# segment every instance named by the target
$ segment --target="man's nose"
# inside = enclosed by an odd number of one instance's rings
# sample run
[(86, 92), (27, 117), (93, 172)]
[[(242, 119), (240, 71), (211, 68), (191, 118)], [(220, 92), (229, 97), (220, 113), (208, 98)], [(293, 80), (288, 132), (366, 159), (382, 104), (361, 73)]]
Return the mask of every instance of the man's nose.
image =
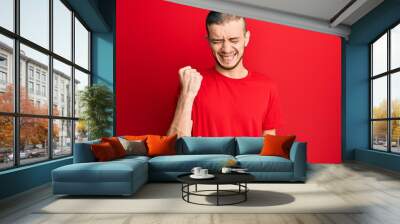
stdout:
[(222, 49), (221, 49), (223, 53), (229, 53), (231, 51), (232, 47), (232, 45), (228, 42), (230, 41), (224, 41), (222, 45)]

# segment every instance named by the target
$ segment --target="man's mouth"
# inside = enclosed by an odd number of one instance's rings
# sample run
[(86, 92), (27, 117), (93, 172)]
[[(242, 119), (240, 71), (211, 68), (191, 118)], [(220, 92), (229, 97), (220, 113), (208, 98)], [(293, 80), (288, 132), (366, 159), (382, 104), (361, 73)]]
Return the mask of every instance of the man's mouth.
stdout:
[(220, 53), (220, 58), (221, 58), (223, 63), (226, 64), (230, 64), (234, 59), (237, 55), (237, 53), (234, 53), (230, 54), (225, 54), (221, 55)]

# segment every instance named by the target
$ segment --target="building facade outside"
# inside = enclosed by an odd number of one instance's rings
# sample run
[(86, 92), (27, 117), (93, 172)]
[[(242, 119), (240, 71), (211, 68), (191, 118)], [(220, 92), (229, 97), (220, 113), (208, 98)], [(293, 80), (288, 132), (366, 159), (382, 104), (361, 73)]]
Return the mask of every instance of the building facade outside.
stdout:
[[(28, 56), (21, 49), (20, 56), (20, 113), (30, 115), (49, 115), (49, 97), (53, 96), (53, 116), (68, 118), (72, 118), (72, 99), (73, 95), (72, 90), (72, 71), (70, 66), (64, 65), (67, 69), (58, 69), (57, 64), (54, 59), (53, 66), (53, 91), (49, 95), (49, 69), (47, 64), (44, 64)], [(25, 164), (48, 159), (49, 158), (48, 135), (48, 118), (35, 118), (29, 117), (20, 117), (20, 154), (21, 164)], [(12, 47), (0, 41), (0, 97), (4, 97), (0, 104), (0, 111), (13, 113), (13, 103), (14, 75), (13, 70), (14, 60)], [(53, 135), (52, 139), (53, 145), (53, 157), (58, 157), (72, 154), (72, 119), (53, 119)], [(13, 151), (12, 140), (9, 140), (9, 144), (0, 141), (0, 169), (11, 166), (13, 162)], [(75, 117), (80, 117), (79, 97), (75, 97)], [(85, 135), (80, 128), (75, 135), (80, 140), (86, 140)], [(76, 79), (75, 82), (76, 94), (78, 94), (78, 89), (82, 90), (82, 87), (77, 88), (81, 82)], [(9, 121), (11, 127), (9, 132), (12, 132), (12, 125)], [(40, 136), (40, 128), (44, 129)], [(78, 121), (76, 126), (80, 126)]]

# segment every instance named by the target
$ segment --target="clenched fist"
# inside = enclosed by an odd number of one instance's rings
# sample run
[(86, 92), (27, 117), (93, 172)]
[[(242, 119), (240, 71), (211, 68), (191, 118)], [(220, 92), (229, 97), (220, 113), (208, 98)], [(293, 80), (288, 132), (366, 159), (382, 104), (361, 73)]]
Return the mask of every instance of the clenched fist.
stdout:
[(180, 69), (179, 70), (179, 75), (181, 86), (182, 87), (181, 94), (188, 97), (193, 97), (193, 98), (198, 95), (197, 94), (200, 88), (202, 80), (203, 77), (201, 75), (197, 70), (190, 67), (191, 66), (187, 66)]

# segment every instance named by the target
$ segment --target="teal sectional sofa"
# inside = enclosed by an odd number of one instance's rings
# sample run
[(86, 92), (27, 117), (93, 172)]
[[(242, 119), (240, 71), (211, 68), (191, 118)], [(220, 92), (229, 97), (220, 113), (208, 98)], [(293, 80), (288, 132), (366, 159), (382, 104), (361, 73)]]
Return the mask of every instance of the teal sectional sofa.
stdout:
[(221, 168), (227, 164), (228, 160), (236, 160), (240, 167), (245, 168), (256, 177), (256, 181), (263, 182), (306, 182), (306, 143), (296, 142), (291, 146), (290, 159), (273, 156), (258, 156), (263, 145), (263, 137), (184, 137), (177, 140), (176, 149), (178, 155), (150, 157), (144, 156), (128, 156), (121, 159), (104, 162), (96, 162), (89, 145), (100, 142), (96, 141), (75, 144), (74, 163), (52, 170), (52, 185), (54, 194), (83, 195), (132, 195), (142, 186), (149, 181), (155, 182), (168, 181), (176, 181), (176, 177), (181, 174), (190, 172), (193, 167), (199, 166), (208, 169), (212, 172), (219, 172)]

